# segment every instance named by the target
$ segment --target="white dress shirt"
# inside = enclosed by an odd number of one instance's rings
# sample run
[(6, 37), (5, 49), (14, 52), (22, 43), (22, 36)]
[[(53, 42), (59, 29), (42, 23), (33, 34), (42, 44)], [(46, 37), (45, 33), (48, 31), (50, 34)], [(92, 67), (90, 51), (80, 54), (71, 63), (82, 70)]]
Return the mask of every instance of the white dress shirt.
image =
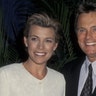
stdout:
[(80, 72), (79, 80), (78, 91), (78, 96), (80, 96), (82, 90), (88, 75), (88, 68), (89, 64), (92, 64), (93, 71), (92, 73), (93, 85), (93, 89), (92, 90), (93, 92), (96, 86), (96, 61), (92, 62), (89, 61), (87, 57), (86, 58), (83, 64), (82, 65)]

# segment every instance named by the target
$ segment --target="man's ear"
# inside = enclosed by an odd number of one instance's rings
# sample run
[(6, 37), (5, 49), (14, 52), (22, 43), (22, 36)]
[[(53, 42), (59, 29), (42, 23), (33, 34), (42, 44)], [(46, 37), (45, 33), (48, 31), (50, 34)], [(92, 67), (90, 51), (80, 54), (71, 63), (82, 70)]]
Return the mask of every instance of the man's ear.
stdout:
[(24, 43), (27, 48), (28, 46), (27, 39), (24, 35)]

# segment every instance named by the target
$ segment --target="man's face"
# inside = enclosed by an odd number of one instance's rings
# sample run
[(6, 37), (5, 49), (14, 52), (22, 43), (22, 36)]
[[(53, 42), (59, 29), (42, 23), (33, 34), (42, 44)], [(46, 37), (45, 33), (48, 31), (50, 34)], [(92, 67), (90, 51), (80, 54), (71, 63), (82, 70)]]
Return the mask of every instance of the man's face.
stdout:
[(79, 45), (83, 52), (88, 56), (89, 60), (93, 62), (94, 61), (96, 60), (96, 12), (90, 12), (88, 13), (82, 13), (79, 17), (77, 23), (77, 36)]

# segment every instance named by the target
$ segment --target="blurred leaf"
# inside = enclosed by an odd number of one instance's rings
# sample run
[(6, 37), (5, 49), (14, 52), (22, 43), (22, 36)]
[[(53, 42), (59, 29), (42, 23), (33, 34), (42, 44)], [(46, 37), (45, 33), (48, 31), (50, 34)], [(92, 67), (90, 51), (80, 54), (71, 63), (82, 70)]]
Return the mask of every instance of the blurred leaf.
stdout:
[[(62, 25), (63, 31), (60, 33), (62, 37), (62, 39), (61, 39), (58, 47), (55, 54), (56, 55), (55, 58), (51, 59), (50, 64), (49, 62), (49, 66), (57, 70), (58, 70), (62, 67), (63, 67), (65, 63), (67, 63), (72, 60), (77, 58), (76, 53), (74, 51), (74, 47), (71, 39), (70, 28), (70, 18), (74, 10), (76, 4), (75, 0), (74, 2), (68, 2), (70, 3), (63, 1), (65, 0), (52, 0), (50, 3), (49, 0), (40, 0), (39, 2), (41, 1), (42, 3), (41, 10), (45, 12), (51, 16), (59, 20)], [(52, 64), (53, 63), (55, 64)]]

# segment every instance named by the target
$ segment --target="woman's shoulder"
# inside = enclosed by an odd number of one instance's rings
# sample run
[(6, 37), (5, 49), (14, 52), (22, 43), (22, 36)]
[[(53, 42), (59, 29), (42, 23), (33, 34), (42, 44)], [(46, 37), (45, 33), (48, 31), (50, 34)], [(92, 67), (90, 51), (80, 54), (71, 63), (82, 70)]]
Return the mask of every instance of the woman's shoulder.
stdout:
[(0, 72), (4, 71), (7, 72), (5, 71), (9, 72), (7, 71), (12, 71), (16, 69), (21, 68), (19, 67), (23, 64), (21, 63), (13, 63), (11, 64), (10, 64), (0, 67)]
[(48, 67), (48, 70), (50, 74), (55, 76), (58, 77), (63, 77), (63, 74), (56, 70)]
[(65, 78), (63, 74), (56, 70), (51, 68), (48, 68), (49, 73), (48, 71), (49, 75), (49, 77), (54, 79), (54, 81), (59, 81), (65, 84)]

